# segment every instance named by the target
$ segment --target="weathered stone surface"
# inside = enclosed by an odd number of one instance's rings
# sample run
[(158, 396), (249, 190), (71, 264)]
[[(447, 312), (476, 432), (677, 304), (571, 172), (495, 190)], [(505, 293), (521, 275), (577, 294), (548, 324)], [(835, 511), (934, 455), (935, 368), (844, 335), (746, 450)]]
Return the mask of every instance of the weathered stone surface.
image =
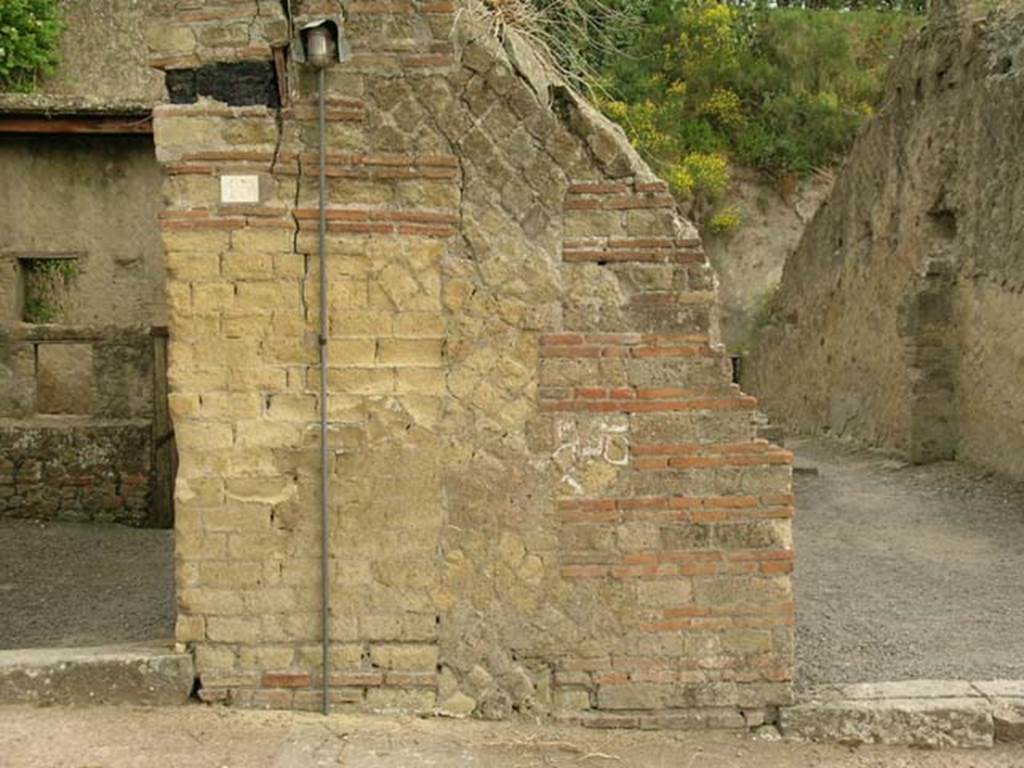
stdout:
[(1024, 743), (1024, 703), (1019, 703), (1014, 706), (1003, 704), (997, 704), (992, 714), (994, 726), (994, 735), (995, 741), (1005, 743)]
[[(34, 137), (29, 140), (7, 140), (0, 145), (0, 163), (19, 184), (0, 187), (0, 516), (46, 519), (99, 520), (169, 525), (172, 444), (165, 438), (170, 431), (164, 407), (165, 339), (152, 333), (153, 327), (165, 325), (164, 276), (158, 225), (160, 172), (149, 139), (118, 136), (82, 139)], [(138, 19), (124, 18), (128, 26)]]
[(974, 748), (992, 746), (994, 734), (993, 717), (987, 706), (977, 699), (944, 698), (940, 699), (887, 699), (852, 701), (814, 702), (800, 704), (780, 710), (780, 729), (786, 738), (852, 744), (877, 744), (904, 745), (937, 748), (941, 747)]
[(460, 692), (457, 692), (441, 703), (437, 711), (438, 714), (445, 717), (464, 718), (470, 716), (476, 708), (477, 704), (476, 700), (467, 695)]
[(991, 708), (994, 724), (996, 741), (1018, 743), (1024, 742), (1024, 681), (1017, 680), (974, 681), (971, 686), (979, 695), (984, 697)]
[(0, 704), (33, 704), (46, 706), (123, 705), (164, 706), (182, 705), (188, 700), (193, 686), (194, 671), (191, 655), (153, 646), (113, 646), (81, 649), (57, 649), (0, 651)]
[(893, 450), (919, 461), (957, 458), (1019, 477), (1024, 476), (1024, 425), (1017, 382), (1024, 355), (1024, 304), (1015, 201), (1023, 193), (1024, 175), (1015, 161), (1024, 136), (1017, 106), (1024, 97), (1018, 50), (1024, 19), (1016, 8), (979, 20), (942, 14), (936, 4), (934, 17), (893, 63), (884, 108), (859, 136), (829, 199), (807, 227), (799, 247), (785, 265), (781, 285), (744, 376), (744, 384), (760, 395), (771, 418), (796, 431), (822, 432)]
[(828, 701), (841, 700), (852, 700), (856, 701), (898, 699), (932, 699), (955, 698), (962, 699), (975, 698), (985, 695), (979, 685), (965, 681), (953, 680), (908, 680), (904, 681), (864, 683), (817, 687), (808, 694), (811, 698)]
[[(714, 321), (715, 281), (695, 231), (616, 127), (560, 85), (550, 94), (536, 60), (517, 42), (512, 55), (464, 10), (433, 4), (386, 17), (355, 3), (345, 24), (353, 60), (328, 72), (328, 388), (332, 639), (347, 650), (332, 679), (340, 705), (387, 711), (472, 713), (480, 718), (585, 714), (588, 724), (640, 727), (745, 726), (741, 708), (768, 708), (789, 702), (792, 634), (790, 456), (755, 440), (754, 403), (729, 384)], [(309, 707), (320, 671), (314, 650), (283, 654), (281, 648), (316, 649), (319, 638), (318, 501), (319, 315), (315, 91), (309, 72), (293, 63), (288, 67), (289, 100), (281, 111), (208, 102), (158, 107), (154, 123), (157, 152), (167, 175), (163, 224), (172, 330), (169, 379), (180, 452), (178, 554), (190, 585), (179, 592), (180, 637), (194, 643), (204, 696), (248, 706)], [(266, 179), (267, 198), (251, 208), (219, 205), (216, 186), (193, 180), (236, 171), (240, 164)], [(202, 44), (214, 22), (186, 14), (170, 22), (196, 30), (198, 67), (231, 59), (227, 51)]]
[[(150, 37), (146, 22), (148, 8), (128, 0), (69, 0), (61, 5), (61, 17), (68, 33), (60, 37), (59, 64), (54, 72), (39, 79), (32, 94), (0, 94), (0, 112), (8, 109), (42, 111), (83, 108), (89, 110), (116, 112), (125, 108), (143, 113), (162, 97), (162, 76), (148, 66), (147, 47)], [(165, 38), (159, 43), (179, 49), (183, 41)]]
[(42, 414), (90, 414), (93, 407), (93, 394), (95, 386), (93, 375), (93, 350), (90, 344), (63, 343), (59, 344), (39, 344), (36, 349), (36, 410)]
[(796, 248), (807, 225), (831, 190), (834, 179), (831, 174), (816, 174), (784, 190), (781, 185), (767, 183), (758, 172), (733, 166), (727, 199), (738, 213), (742, 223), (737, 229), (721, 234), (705, 232), (704, 245), (720, 279), (719, 295), (723, 341), (731, 354), (748, 355), (759, 330), (757, 325), (774, 290), (781, 279), (785, 261)]
[(975, 681), (971, 683), (972, 687), (982, 695), (991, 698), (1024, 699), (1024, 680), (992, 680), (988, 681)]
[(152, 426), (149, 421), (137, 420), (114, 423), (70, 424), (66, 425), (19, 421), (0, 423), (0, 514), (5, 517), (75, 521), (97, 521), (141, 524), (149, 519), (149, 497), (154, 470), (151, 454)]
[(808, 691), (801, 704), (781, 710), (781, 724), (787, 736), (824, 741), (847, 741), (851, 743), (886, 743), (925, 746), (990, 746), (989, 732), (996, 741), (1017, 742), (1024, 740), (1024, 685), (1021, 681), (1007, 680), (970, 682), (953, 680), (911, 680), (907, 681), (821, 686)]
[(753, 738), (760, 741), (774, 742), (779, 741), (783, 738), (778, 728), (773, 725), (762, 725), (754, 729)]

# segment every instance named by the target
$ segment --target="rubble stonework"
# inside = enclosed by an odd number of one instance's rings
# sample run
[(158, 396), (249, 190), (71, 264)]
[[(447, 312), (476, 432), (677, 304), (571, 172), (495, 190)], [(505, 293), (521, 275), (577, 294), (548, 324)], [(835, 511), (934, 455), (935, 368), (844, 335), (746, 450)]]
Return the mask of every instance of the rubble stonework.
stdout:
[(1024, 97), (1021, 46), (1024, 17), (1008, 11), (974, 22), (950, 12), (951, 3), (937, 4), (925, 30), (907, 43), (892, 68), (884, 108), (859, 137), (830, 197), (810, 224), (797, 251), (788, 260), (771, 315), (751, 362), (749, 382), (772, 417), (798, 430), (831, 434), (898, 451), (915, 461), (957, 458), (1018, 477), (1024, 476), (1024, 419), (1021, 415), (1019, 382), (1024, 359), (1024, 308), (1019, 205), (1024, 183), (1017, 158), (1024, 133), (1018, 107)]
[[(513, 32), (501, 43), (478, 24), (471, 8), (444, 2), (358, 2), (344, 8), (352, 60), (328, 70), (327, 172), (329, 189), (332, 692), (336, 707), (505, 718), (515, 713), (549, 714), (602, 726), (746, 725), (790, 699), (793, 635), (790, 455), (754, 437), (754, 401), (732, 385), (715, 336), (715, 280), (694, 227), (679, 216), (667, 189), (634, 154), (621, 132), (555, 80)], [(248, 706), (311, 708), (319, 705), (317, 125), (311, 72), (277, 54), (287, 85), (283, 107), (231, 106), (205, 98), (156, 108), (154, 140), (165, 175), (164, 242), (170, 322), (170, 395), (181, 460), (177, 482), (178, 640), (193, 646), (204, 699)], [(339, 3), (278, 3), (163, 3), (149, 39), (155, 63), (172, 71), (219, 62), (270, 60), (315, 13), (343, 14)], [(258, 205), (220, 204), (220, 174), (260, 174), (265, 195)]]

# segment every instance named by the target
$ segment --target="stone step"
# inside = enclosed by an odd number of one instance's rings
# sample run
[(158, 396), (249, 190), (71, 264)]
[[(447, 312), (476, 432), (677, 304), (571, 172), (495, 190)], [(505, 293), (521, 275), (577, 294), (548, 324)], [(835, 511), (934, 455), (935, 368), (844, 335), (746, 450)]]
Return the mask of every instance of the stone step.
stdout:
[(809, 692), (796, 705), (780, 710), (780, 728), (784, 736), (791, 739), (852, 744), (878, 744), (925, 747), (988, 748), (995, 742), (1024, 742), (1024, 681), (987, 681), (979, 682), (916, 680), (821, 687)]
[(189, 699), (194, 680), (193, 660), (190, 654), (173, 652), (170, 645), (146, 644), (81, 648), (29, 649), (0, 651), (0, 704), (69, 705), (130, 705), (153, 706), (181, 705)]
[(851, 701), (802, 704), (780, 711), (780, 728), (785, 738), (856, 745), (871, 744), (913, 746), (935, 748), (985, 748), (993, 746), (994, 727), (991, 713), (982, 702), (972, 699), (891, 699), (872, 701)]

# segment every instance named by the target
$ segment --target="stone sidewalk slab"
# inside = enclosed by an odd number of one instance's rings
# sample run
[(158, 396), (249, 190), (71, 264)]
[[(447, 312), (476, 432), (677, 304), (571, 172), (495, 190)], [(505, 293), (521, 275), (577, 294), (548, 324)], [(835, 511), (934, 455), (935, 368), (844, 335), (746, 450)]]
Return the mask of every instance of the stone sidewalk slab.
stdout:
[(817, 686), (809, 691), (797, 705), (780, 710), (780, 728), (786, 737), (798, 740), (855, 744), (877, 744), (931, 747), (990, 747), (995, 742), (1024, 743), (1024, 680), (969, 681), (955, 680), (908, 680), (900, 681)]
[(981, 698), (984, 694), (972, 683), (967, 681), (949, 680), (908, 680), (906, 681), (861, 683), (815, 687), (809, 693), (808, 698), (830, 701), (839, 700), (850, 700), (859, 701), (892, 699)]
[(181, 705), (188, 701), (194, 681), (193, 661), (190, 654), (173, 652), (169, 646), (144, 644), (87, 648), (32, 649), (0, 651), (0, 704), (25, 704), (75, 706), (96, 704), (154, 706)]
[(780, 727), (784, 736), (791, 739), (854, 745), (873, 744), (941, 748), (990, 748), (994, 742), (994, 725), (991, 710), (981, 698), (923, 698), (919, 699), (887, 699), (811, 702), (780, 710)]

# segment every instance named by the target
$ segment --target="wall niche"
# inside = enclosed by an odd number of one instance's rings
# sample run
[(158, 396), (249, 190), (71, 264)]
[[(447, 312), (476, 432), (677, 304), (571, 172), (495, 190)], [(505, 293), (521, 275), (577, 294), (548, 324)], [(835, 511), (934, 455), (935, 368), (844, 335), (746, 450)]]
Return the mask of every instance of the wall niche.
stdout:
[(72, 324), (75, 300), (75, 287), (81, 266), (80, 253), (40, 253), (18, 255), (19, 279), (21, 290), (21, 322), (35, 325), (48, 324)]

